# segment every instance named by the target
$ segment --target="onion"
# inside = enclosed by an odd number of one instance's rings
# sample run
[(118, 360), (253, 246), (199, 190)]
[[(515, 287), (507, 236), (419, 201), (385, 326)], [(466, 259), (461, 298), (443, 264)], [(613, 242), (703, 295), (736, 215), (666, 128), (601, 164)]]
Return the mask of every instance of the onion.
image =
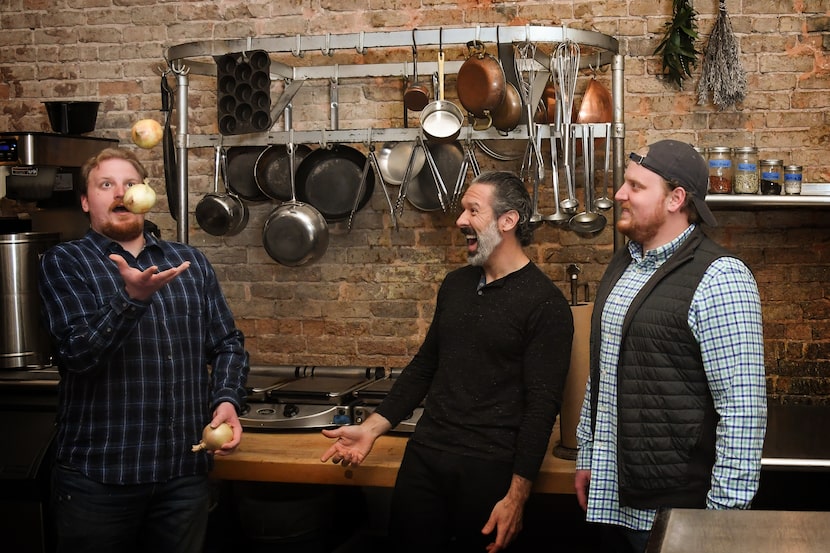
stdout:
[(163, 129), (161, 125), (153, 119), (141, 119), (135, 123), (131, 128), (131, 137), (134, 143), (140, 147), (146, 149), (154, 148), (161, 140), (163, 135)]
[(153, 189), (146, 182), (130, 186), (125, 192), (122, 200), (125, 207), (130, 211), (136, 214), (142, 214), (148, 212), (155, 205), (156, 199), (156, 195)]
[(211, 451), (219, 449), (225, 444), (232, 440), (233, 436), (233, 428), (227, 423), (222, 423), (214, 429), (209, 424), (203, 429), (202, 440), (197, 444), (192, 446), (192, 451), (197, 452), (203, 450), (207, 450)]

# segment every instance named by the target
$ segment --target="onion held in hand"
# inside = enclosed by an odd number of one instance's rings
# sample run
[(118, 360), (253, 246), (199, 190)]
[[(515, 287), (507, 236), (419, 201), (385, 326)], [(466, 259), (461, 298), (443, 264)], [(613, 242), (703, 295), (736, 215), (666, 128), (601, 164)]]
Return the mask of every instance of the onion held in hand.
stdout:
[(136, 145), (144, 149), (150, 149), (156, 146), (162, 140), (163, 132), (162, 125), (153, 119), (141, 119), (133, 124), (131, 131), (131, 138)]
[(211, 428), (209, 424), (203, 429), (202, 440), (197, 444), (191, 447), (193, 452), (197, 452), (203, 450), (213, 451), (221, 448), (221, 446), (231, 441), (233, 437), (233, 429), (228, 423), (221, 423), (217, 428)]
[(122, 200), (125, 207), (130, 211), (136, 214), (142, 214), (148, 212), (155, 205), (156, 199), (156, 195), (153, 189), (146, 182), (132, 185), (125, 192)]

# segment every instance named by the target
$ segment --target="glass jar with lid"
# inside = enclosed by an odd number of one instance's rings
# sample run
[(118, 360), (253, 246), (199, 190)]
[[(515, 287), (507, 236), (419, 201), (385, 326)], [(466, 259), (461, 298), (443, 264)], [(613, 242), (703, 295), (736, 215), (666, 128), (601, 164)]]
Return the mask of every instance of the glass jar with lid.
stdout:
[(729, 147), (713, 147), (708, 149), (709, 183), (709, 192), (715, 194), (732, 193), (732, 149)]
[(760, 188), (761, 194), (768, 195), (780, 195), (782, 190), (782, 172), (783, 160), (777, 159), (764, 159), (759, 161), (760, 169)]
[(787, 195), (796, 195), (801, 194), (802, 176), (802, 166), (796, 165), (787, 165), (784, 169), (784, 193)]
[(741, 147), (734, 150), (734, 167), (733, 190), (736, 194), (757, 194), (759, 190), (758, 155), (757, 147)]

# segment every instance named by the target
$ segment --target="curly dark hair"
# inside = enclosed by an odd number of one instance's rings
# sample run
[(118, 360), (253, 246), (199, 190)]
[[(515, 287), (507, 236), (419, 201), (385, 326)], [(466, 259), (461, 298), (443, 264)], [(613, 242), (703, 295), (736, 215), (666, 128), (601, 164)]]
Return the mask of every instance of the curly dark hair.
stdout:
[(516, 210), (519, 216), (519, 220), (516, 227), (516, 236), (522, 246), (528, 246), (531, 242), (535, 226), (531, 225), (530, 220), (532, 213), (532, 201), (523, 181), (515, 173), (506, 171), (491, 171), (482, 173), (471, 182), (475, 184), (484, 184), (492, 186), (494, 190), (492, 209), (497, 217), (511, 210)]

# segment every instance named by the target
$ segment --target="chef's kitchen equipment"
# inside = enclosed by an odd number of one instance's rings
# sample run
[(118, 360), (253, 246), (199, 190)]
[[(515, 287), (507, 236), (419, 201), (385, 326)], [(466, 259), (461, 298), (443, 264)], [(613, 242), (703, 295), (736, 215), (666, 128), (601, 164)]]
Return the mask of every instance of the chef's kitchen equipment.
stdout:
[[(287, 148), (284, 144), (274, 144), (262, 151), (256, 159), (254, 170), (255, 183), (263, 195), (281, 201), (288, 201), (292, 198), (290, 171), (291, 170)], [(294, 145), (295, 168), (311, 151), (310, 147), (305, 145)], [(292, 126), (293, 106), (289, 103), (285, 106), (283, 114), (285, 130), (291, 132)]]
[(51, 129), (57, 133), (68, 135), (78, 135), (91, 132), (95, 129), (100, 102), (96, 101), (44, 101)]
[(585, 301), (580, 303), (577, 296), (579, 287), (578, 276), (581, 271), (577, 265), (571, 263), (566, 270), (570, 280), (571, 307), (573, 319), (574, 332), (572, 342), (570, 366), (566, 380), (559, 417), (560, 441), (554, 446), (553, 453), (556, 457), (572, 460), (576, 459), (577, 452), (576, 429), (579, 419), (589, 373), (589, 361), (590, 349), (589, 345), (591, 316), (593, 309), (593, 302), (589, 302), (587, 296), (587, 283), (585, 287)]
[(456, 139), (464, 122), (464, 117), (460, 109), (452, 102), (444, 99), (444, 54), (443, 47), (439, 43), (438, 62), (438, 75), (437, 98), (425, 106), (420, 115), (420, 123), (423, 133), (430, 139), (437, 142), (451, 142)]
[[(400, 369), (392, 369), (387, 377), (375, 380), (367, 386), (356, 389), (353, 394), (358, 403), (353, 405), (353, 424), (362, 424), (389, 393), (400, 373)], [(409, 433), (414, 432), (415, 428), (423, 413), (423, 402), (389, 432)]]
[[(382, 367), (341, 367), (303, 366), (296, 369), (296, 377), (277, 384), (264, 392), (264, 398), (249, 397), (248, 403), (240, 416), (240, 421), (244, 428), (261, 430), (317, 429), (352, 424), (352, 407), (355, 402), (353, 391), (368, 385), (385, 374)], [(251, 374), (256, 376), (259, 371), (252, 367)], [(287, 368), (284, 373), (290, 373), (291, 368)]]
[[(240, 198), (230, 192), (227, 177), (228, 173), (226, 153), (221, 145), (215, 146), (214, 191), (206, 195), (200, 200), (195, 209), (195, 216), (200, 227), (208, 233), (215, 236), (235, 235), (246, 226), (249, 216), (247, 207)], [(219, 193), (218, 184), (221, 178), (225, 183), (225, 193)]]
[(823, 553), (827, 551), (830, 540), (830, 512), (788, 511), (740, 509), (728, 510), (663, 508), (658, 511), (646, 549), (646, 553)]
[(5, 181), (6, 196), (10, 199), (24, 201), (39, 201), (39, 207), (74, 207), (78, 209), (78, 201), (74, 193), (80, 179), (80, 168), (85, 161), (105, 148), (118, 146), (118, 141), (109, 139), (38, 132), (2, 132), (0, 136), (0, 165), (8, 166), (8, 174)]
[(282, 265), (291, 266), (298, 266), (314, 262), (324, 255), (328, 247), (329, 239), (329, 228), (324, 216), (313, 205), (296, 201), (295, 180), (294, 145), (292, 140), (287, 146), (289, 158), (289, 176), (291, 184), (291, 199), (275, 208), (267, 219), (263, 229), (263, 244), (270, 257)]
[(254, 50), (238, 53), (232, 53), (215, 57), (217, 72), (217, 114), (219, 131), (223, 135), (235, 135), (247, 133), (267, 131), (271, 125), (270, 111), (271, 107), (270, 90), (270, 58), (267, 52), (262, 50)]
[(467, 43), (469, 55), (458, 71), (456, 84), (458, 97), (463, 107), (477, 119), (487, 119), (487, 123), (482, 130), (490, 127), (492, 123), (492, 113), (504, 100), (506, 92), (506, 78), (502, 66), (496, 58), (486, 52), (484, 44), (479, 41), (475, 40)]
[(422, 110), (429, 102), (429, 90), (427, 86), (419, 81), (417, 66), (417, 61), (418, 57), (415, 33), (417, 29), (412, 29), (412, 48), (413, 76), (404, 93), (403, 100), (406, 109), (417, 112)]
[(54, 233), (30, 233), (21, 233), (0, 235), (0, 305), (3, 323), (0, 332), (0, 370), (27, 368), (36, 368), (51, 365), (51, 349), (49, 336), (41, 321), (41, 302), (37, 287), (37, 279), (40, 255), (59, 241), (59, 235)]

